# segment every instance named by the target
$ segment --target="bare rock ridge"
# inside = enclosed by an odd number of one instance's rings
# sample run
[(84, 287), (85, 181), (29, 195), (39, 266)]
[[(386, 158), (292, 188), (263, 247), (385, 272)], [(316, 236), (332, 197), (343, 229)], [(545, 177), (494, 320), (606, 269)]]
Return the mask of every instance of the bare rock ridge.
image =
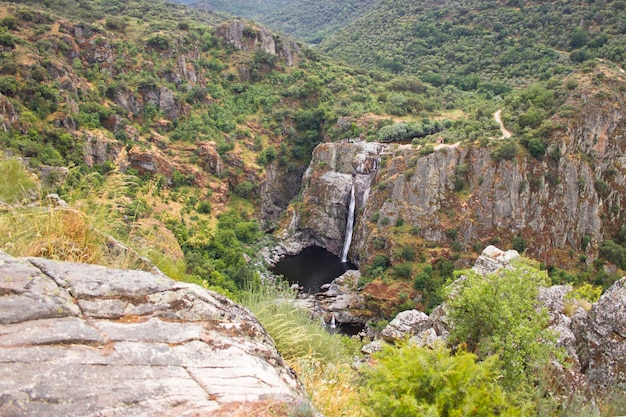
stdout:
[(219, 295), (194, 285), (177, 282), (165, 277), (144, 272), (115, 270), (93, 265), (71, 264), (36, 258), (16, 259), (0, 251), (0, 414), (4, 417), (32, 415), (43, 416), (207, 416), (226, 416), (272, 408), (285, 411), (306, 400), (304, 390), (277, 352), (271, 338), (248, 310)]

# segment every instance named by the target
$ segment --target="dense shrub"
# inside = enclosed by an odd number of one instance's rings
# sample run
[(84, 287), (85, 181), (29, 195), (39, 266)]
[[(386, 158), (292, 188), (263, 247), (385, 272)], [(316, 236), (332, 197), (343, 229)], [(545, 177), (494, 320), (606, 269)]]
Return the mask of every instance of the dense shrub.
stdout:
[(365, 383), (361, 391), (366, 406), (373, 415), (400, 417), (425, 416), (518, 416), (520, 411), (511, 405), (511, 400), (498, 384), (499, 373), (497, 357), (492, 357), (477, 363), (477, 357), (471, 353), (460, 351), (453, 355), (442, 345), (437, 345), (433, 349), (407, 345), (396, 346), (386, 345), (382, 351), (374, 355), (375, 365), (371, 367), (365, 367)]

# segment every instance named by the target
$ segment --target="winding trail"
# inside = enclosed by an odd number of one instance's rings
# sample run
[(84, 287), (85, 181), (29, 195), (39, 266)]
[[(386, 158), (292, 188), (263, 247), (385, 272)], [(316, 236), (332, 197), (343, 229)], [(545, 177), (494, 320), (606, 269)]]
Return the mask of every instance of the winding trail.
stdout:
[(499, 124), (502, 135), (501, 139), (507, 139), (511, 137), (512, 133), (505, 128), (503, 124), (501, 119), (501, 115), (502, 109), (498, 109), (494, 114), (494, 117), (495, 121)]

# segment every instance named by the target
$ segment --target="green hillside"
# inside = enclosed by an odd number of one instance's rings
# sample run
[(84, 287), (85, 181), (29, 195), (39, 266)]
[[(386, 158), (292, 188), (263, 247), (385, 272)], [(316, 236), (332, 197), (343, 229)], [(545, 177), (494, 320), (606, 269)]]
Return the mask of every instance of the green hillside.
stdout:
[(512, 86), (526, 83), (530, 80), (545, 79), (571, 72), (573, 67), (598, 56), (623, 66), (626, 60), (626, 3), (619, 1), (604, 1), (590, 2), (575, 0), (556, 2), (510, 1), (423, 1), (380, 2), (366, 15), (325, 39), (320, 46), (321, 50), (336, 58), (368, 68), (386, 69), (393, 72), (417, 74), (421, 79), (435, 85), (452, 84), (466, 90), (487, 89), (500, 94), (500, 84)]
[(310, 0), (270, 0), (253, 2), (237, 0), (230, 1), (218, 0), (176, 0), (179, 2), (189, 4), (200, 9), (217, 11), (229, 14), (233, 16), (251, 19), (262, 23), (277, 31), (291, 35), (302, 41), (313, 44), (321, 42), (324, 38), (348, 25), (372, 9), (381, 0), (364, 0), (356, 1), (326, 0), (322, 1)]
[[(127, 219), (153, 219), (174, 235), (184, 254), (183, 272), (231, 292), (239, 291), (253, 272), (243, 261), (243, 243), (251, 243), (260, 237), (260, 231), (275, 228), (280, 212), (265, 216), (263, 204), (276, 205), (282, 211), (299, 192), (301, 176), (310, 159), (312, 150), (319, 142), (358, 136), (374, 138), (380, 128), (399, 116), (421, 128), (421, 136), (444, 129), (443, 119), (464, 103), (461, 97), (443, 98), (443, 92), (409, 77), (395, 78), (333, 64), (293, 41), (272, 35), (252, 23), (240, 28), (239, 47), (233, 46), (228, 34), (233, 22), (215, 26), (222, 17), (168, 3), (142, 1), (115, 2), (94, 0), (78, 2), (3, 2), (0, 24), (0, 96), (3, 120), (0, 143), (7, 154), (23, 157), (32, 170), (49, 171), (48, 167), (71, 167), (69, 177), (63, 182), (58, 173), (42, 181), (43, 192), (55, 192), (68, 197), (85, 178), (100, 178), (83, 192), (104, 185), (106, 173), (120, 171), (137, 183), (124, 192), (136, 205), (125, 202), (121, 215)], [(240, 221), (247, 224), (226, 247), (213, 239), (230, 238), (205, 230), (219, 228), (218, 216), (234, 209), (238, 215), (223, 225), (230, 233)], [(110, 232), (123, 241), (132, 238), (136, 224), (130, 222)], [(256, 47), (262, 38), (274, 42), (275, 54)], [(282, 189), (273, 188), (271, 196), (261, 191), (270, 176)], [(475, 126), (491, 126), (488, 114)]]
[(298, 0), (263, 17), (261, 21), (265, 24), (277, 30), (294, 36), (308, 43), (317, 44), (331, 34), (340, 30), (369, 11), (379, 0), (344, 1), (340, 0), (329, 0), (320, 2), (315, 0)]

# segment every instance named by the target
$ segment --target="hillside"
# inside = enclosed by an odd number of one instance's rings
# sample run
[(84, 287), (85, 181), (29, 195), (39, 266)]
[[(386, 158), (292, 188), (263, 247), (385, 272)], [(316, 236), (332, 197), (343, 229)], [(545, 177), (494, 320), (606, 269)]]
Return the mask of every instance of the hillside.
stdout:
[(572, 71), (572, 67), (595, 57), (601, 57), (623, 66), (626, 56), (626, 26), (626, 8), (624, 2), (608, 1), (589, 2), (577, 0), (561, 2), (509, 1), (422, 1), (379, 2), (365, 15), (325, 39), (320, 46), (321, 50), (336, 58), (369, 68), (380, 68), (399, 73), (418, 74), (422, 80), (435, 84), (453, 84), (465, 90), (490, 90), (495, 94), (500, 94), (497, 85), (513, 86), (527, 83), (529, 79), (545, 79)]
[[(5, 154), (22, 157), (29, 168), (39, 173), (43, 193), (55, 192), (67, 199), (95, 198), (99, 187), (126, 187), (117, 198), (116, 221), (107, 221), (109, 232), (124, 242), (135, 238), (143, 254), (150, 246), (149, 242), (159, 242), (182, 263), (181, 275), (187, 274), (235, 293), (253, 273), (242, 257), (244, 246), (257, 240), (263, 230), (272, 230), (289, 202), (299, 193), (301, 178), (315, 146), (321, 141), (375, 135), (379, 127), (399, 116), (422, 122), (445, 118), (443, 92), (412, 79), (381, 76), (330, 63), (299, 44), (253, 24), (234, 21), (209, 26), (203, 22), (221, 22), (221, 17), (167, 3), (138, 1), (112, 7), (106, 2), (67, 3), (63, 9), (54, 1), (47, 5), (2, 2), (0, 82), (3, 128), (0, 137)], [(219, 215), (228, 212), (235, 213), (230, 221), (223, 219), (224, 235), (209, 230), (220, 229)], [(224, 247), (218, 239), (229, 239), (235, 227), (239, 228), (234, 242)], [(122, 172), (127, 178), (109, 183), (109, 173)], [(168, 238), (153, 236), (154, 230), (171, 234)], [(456, 98), (449, 98), (446, 107), (455, 107)], [(32, 255), (42, 255), (41, 249), (32, 249)], [(478, 125), (490, 125), (486, 116)], [(161, 258), (157, 252), (144, 254)]]
[[(10, 265), (61, 265), (34, 257), (148, 271), (198, 285), (237, 301), (251, 310), (267, 332), (251, 332), (244, 318), (240, 329), (253, 340), (272, 338), (281, 357), (265, 357), (304, 383), (315, 407), (330, 417), (380, 415), (392, 405), (406, 407), (408, 415), (463, 414), (458, 407), (481, 408), (482, 415), (624, 415), (623, 392), (607, 391), (602, 384), (624, 384), (623, 274), (626, 269), (626, 74), (623, 69), (623, 4), (569, 2), (561, 24), (554, 4), (470, 2), (252, 2), (249, 10), (259, 13), (270, 5), (274, 16), (324, 42), (313, 48), (248, 20), (235, 20), (210, 10), (152, 0), (48, 0), (0, 2), (0, 249)], [(167, 280), (169, 289), (190, 289), (188, 294), (145, 294), (156, 276), (145, 276), (147, 284), (131, 296), (106, 292), (112, 272), (103, 272), (103, 306), (94, 309), (114, 326), (142, 328), (144, 322), (170, 327), (178, 312), (198, 305), (190, 294), (238, 309), (221, 297)], [(296, 290), (268, 271), (270, 265), (313, 244), (343, 256), (358, 267), (313, 296)], [(63, 276), (34, 272), (46, 285), (32, 289), (80, 303), (81, 317), (94, 299), (77, 297)], [(17, 301), (39, 312), (23, 285), (6, 279), (0, 307), (18, 314)], [(378, 339), (371, 350), (364, 345), (407, 316), (416, 327), (385, 345)], [(414, 360), (432, 365), (418, 371), (428, 376), (424, 394), (395, 395), (416, 385)], [(482, 252), (492, 257), (481, 265), (501, 265), (484, 278), (466, 270)], [(339, 337), (331, 329), (345, 320), (363, 326), (355, 338)], [(293, 406), (295, 415), (314, 414), (307, 401)], [(267, 404), (267, 413), (286, 414), (285, 404)], [(323, 48), (359, 66), (340, 63), (319, 51)], [(400, 342), (420, 333), (422, 348)], [(361, 22), (356, 26), (336, 27), (339, 18)], [(153, 309), (167, 316), (163, 323), (149, 319)], [(175, 345), (155, 347), (163, 352), (180, 351)], [(204, 336), (191, 336), (191, 344), (207, 343)], [(17, 402), (32, 398), (12, 389)], [(49, 320), (63, 313), (46, 307)], [(68, 340), (63, 337), (52, 340), (55, 348)], [(447, 380), (445, 368), (460, 372)], [(97, 339), (108, 355), (108, 340)], [(236, 336), (226, 321), (222, 330)]]
[(329, 0), (322, 1), (306, 0), (269, 0), (252, 2), (236, 0), (231, 1), (213, 0), (177, 0), (178, 2), (188, 4), (196, 8), (226, 13), (230, 15), (254, 20), (264, 24), (279, 32), (291, 35), (302, 41), (313, 44), (317, 44), (328, 35), (333, 33), (367, 13), (379, 0), (352, 1)]

